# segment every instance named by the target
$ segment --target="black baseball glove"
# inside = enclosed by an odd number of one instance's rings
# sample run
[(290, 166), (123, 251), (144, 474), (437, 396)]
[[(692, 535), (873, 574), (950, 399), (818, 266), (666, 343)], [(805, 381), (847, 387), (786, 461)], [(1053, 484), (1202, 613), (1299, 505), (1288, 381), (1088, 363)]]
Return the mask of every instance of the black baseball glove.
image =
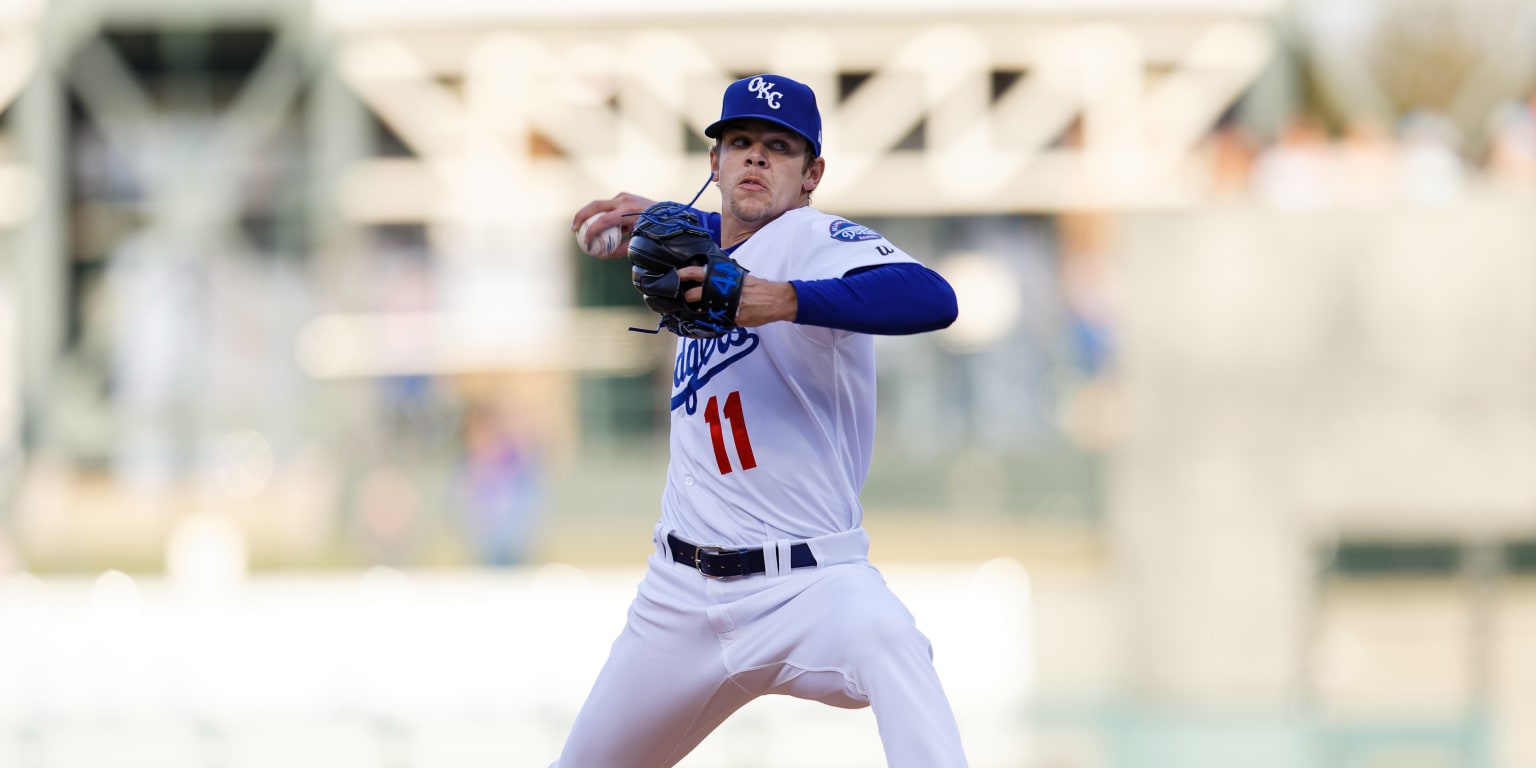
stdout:
[[(675, 202), (655, 203), (641, 213), (630, 240), (628, 255), (632, 265), (632, 283), (650, 309), (661, 316), (656, 333), (663, 327), (680, 336), (696, 338), (714, 338), (725, 335), (736, 327), (735, 319), (747, 270), (725, 253), (716, 243), (695, 212)], [(705, 267), (703, 283), (681, 281), (676, 271), (687, 266)], [(691, 304), (684, 300), (685, 291), (701, 285), (703, 294), (699, 302)]]

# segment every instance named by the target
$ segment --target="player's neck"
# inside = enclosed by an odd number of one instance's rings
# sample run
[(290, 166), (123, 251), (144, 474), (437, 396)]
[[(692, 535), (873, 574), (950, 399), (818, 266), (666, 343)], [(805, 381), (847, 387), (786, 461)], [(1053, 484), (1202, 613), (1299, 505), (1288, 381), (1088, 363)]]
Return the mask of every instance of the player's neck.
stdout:
[(754, 234), (783, 215), (799, 208), (809, 207), (809, 194), (802, 197), (799, 205), (782, 212), (774, 216), (754, 221), (744, 221), (731, 215), (729, 206), (722, 206), (725, 210), (721, 218), (720, 246), (727, 249), (742, 243)]
[(722, 217), (721, 236), (721, 248), (729, 249), (740, 244), (749, 238), (770, 221), (747, 223), (737, 222), (733, 223)]

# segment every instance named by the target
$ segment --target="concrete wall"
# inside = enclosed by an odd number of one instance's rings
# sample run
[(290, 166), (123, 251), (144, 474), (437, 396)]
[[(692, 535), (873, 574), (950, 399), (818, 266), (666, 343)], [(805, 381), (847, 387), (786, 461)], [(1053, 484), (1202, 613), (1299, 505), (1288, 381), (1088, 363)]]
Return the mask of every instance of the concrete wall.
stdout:
[[(1125, 620), (1127, 690), (1152, 705), (1285, 708), (1297, 703), (1386, 716), (1457, 717), (1480, 711), (1494, 690), (1496, 721), (1533, 704), (1500, 680), (1521, 641), (1496, 602), (1483, 614), (1465, 580), (1428, 589), (1399, 584), (1391, 602), (1321, 580), (1318, 554), (1335, 539), (1357, 537), (1480, 542), (1536, 532), (1536, 226), (1528, 200), (1473, 198), (1457, 206), (1294, 211), (1239, 207), (1122, 216), (1116, 238), (1121, 282), (1122, 381), (1126, 418), (1109, 504)], [(1502, 764), (1530, 764), (1512, 727), (1501, 738)], [(1426, 633), (1411, 629), (1419, 615), (1454, 616)]]

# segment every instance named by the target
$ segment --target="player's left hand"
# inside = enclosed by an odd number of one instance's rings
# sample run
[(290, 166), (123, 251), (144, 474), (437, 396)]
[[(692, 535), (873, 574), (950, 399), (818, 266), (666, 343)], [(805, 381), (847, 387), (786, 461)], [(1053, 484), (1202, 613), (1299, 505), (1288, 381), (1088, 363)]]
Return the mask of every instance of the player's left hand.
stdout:
[[(793, 321), (797, 315), (798, 305), (797, 295), (792, 284), (759, 278), (749, 273), (745, 277), (735, 321), (736, 326), (755, 327), (778, 321)], [(676, 272), (683, 283), (703, 281), (705, 274), (705, 268), (697, 266), (682, 267)], [(691, 303), (696, 303), (702, 299), (702, 288), (694, 287), (685, 292), (684, 299)]]

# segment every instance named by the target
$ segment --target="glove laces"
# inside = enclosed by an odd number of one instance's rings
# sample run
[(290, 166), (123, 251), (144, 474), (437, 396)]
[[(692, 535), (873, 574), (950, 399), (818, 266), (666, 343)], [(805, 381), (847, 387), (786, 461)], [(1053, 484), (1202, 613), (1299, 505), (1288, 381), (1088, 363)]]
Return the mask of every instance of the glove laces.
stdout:
[[(667, 228), (665, 232), (657, 232), (658, 236), (674, 233), (685, 225), (678, 223), (678, 219), (692, 218), (683, 215), (683, 211), (692, 207), (708, 187), (714, 176), (713, 171), (686, 206), (679, 206), (672, 204), (661, 210), (668, 214), (667, 221), (663, 221), (661, 217), (643, 211), (625, 216), (640, 216), (643, 221), (658, 226), (665, 224)], [(654, 329), (639, 328), (632, 326), (628, 327), (628, 331), (657, 335), (666, 325), (666, 318), (661, 318)]]

